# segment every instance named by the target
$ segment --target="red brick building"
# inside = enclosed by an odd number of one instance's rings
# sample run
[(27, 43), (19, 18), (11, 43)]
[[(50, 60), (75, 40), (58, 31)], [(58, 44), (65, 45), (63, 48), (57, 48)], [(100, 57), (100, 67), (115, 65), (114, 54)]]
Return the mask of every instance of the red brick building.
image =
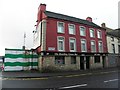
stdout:
[(87, 17), (86, 20), (70, 16), (52, 12), (50, 11), (46, 11), (46, 5), (41, 3), (38, 9), (36, 31), (34, 31), (34, 45), (36, 50), (39, 55), (39, 68), (40, 70), (44, 68), (46, 68), (58, 70), (78, 70), (85, 69), (100, 68), (107, 67), (107, 52), (106, 31), (105, 29), (99, 26), (92, 22), (92, 18), (91, 17)]

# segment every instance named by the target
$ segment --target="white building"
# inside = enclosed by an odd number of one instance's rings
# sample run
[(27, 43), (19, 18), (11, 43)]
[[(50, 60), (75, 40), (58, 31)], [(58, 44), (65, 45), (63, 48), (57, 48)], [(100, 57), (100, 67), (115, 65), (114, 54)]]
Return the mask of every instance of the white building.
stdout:
[(107, 32), (107, 42), (108, 52), (112, 54), (119, 54), (120, 52), (120, 38), (119, 40), (120, 37), (119, 37), (115, 35), (114, 34), (115, 31), (111, 31), (113, 32)]
[(103, 27), (106, 29), (107, 33), (107, 40), (108, 54), (109, 52), (108, 57), (108, 61), (109, 67), (120, 66), (120, 29), (113, 29), (106, 27), (105, 23), (103, 23), (102, 26)]

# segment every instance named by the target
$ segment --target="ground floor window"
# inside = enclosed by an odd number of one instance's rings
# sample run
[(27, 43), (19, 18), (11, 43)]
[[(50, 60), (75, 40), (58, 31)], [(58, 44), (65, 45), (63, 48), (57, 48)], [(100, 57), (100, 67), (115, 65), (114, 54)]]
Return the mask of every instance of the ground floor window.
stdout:
[(76, 64), (76, 56), (71, 56), (71, 64)]
[(95, 56), (94, 59), (95, 64), (96, 63), (100, 63), (100, 56)]
[(55, 64), (65, 64), (65, 57), (63, 56), (55, 56)]

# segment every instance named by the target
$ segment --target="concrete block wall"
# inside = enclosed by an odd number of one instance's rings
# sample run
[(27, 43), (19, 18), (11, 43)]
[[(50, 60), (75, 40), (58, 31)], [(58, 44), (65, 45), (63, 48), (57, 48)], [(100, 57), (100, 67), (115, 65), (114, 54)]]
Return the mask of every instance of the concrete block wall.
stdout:
[(100, 58), (100, 63), (95, 63), (94, 60), (94, 56), (91, 56), (90, 58), (91, 64), (90, 65), (90, 69), (92, 69), (103, 68), (102, 57), (101, 55)]
[[(71, 56), (65, 56), (65, 64), (55, 64), (55, 56), (44, 56), (42, 59), (42, 56), (40, 56), (38, 61), (40, 62), (38, 62), (39, 66), (39, 70), (42, 70), (43, 68), (55, 70), (63, 70), (67, 71), (72, 70), (81, 70), (80, 67), (80, 56), (76, 56), (76, 64), (71, 64)], [(100, 63), (95, 63), (94, 60), (94, 56), (91, 56), (90, 59), (90, 64), (89, 62), (90, 68), (88, 69), (92, 69), (103, 68), (103, 63), (102, 56), (100, 56)], [(107, 63), (107, 60), (105, 60), (106, 63)], [(105, 68), (106, 66), (107, 68), (107, 64), (104, 64), (106, 65)], [(107, 57), (105, 58), (107, 59)]]
[[(76, 64), (71, 64), (71, 57), (67, 56), (65, 56), (65, 64), (55, 64), (55, 57), (53, 56), (47, 56), (43, 58), (43, 63), (42, 60), (41, 56), (40, 58), (39, 56), (39, 69), (41, 70), (43, 68), (47, 68), (48, 66), (49, 70), (51, 68), (58, 70), (80, 70), (80, 58), (78, 57), (76, 57)], [(43, 64), (43, 65), (42, 66), (42, 64)], [(42, 68), (41, 69), (41, 67), (42, 67)]]

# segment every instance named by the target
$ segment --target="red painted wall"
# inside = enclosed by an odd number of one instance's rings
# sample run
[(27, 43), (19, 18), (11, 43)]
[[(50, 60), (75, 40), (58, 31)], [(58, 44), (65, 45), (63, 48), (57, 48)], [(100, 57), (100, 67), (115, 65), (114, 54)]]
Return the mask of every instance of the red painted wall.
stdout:
[[(39, 9), (38, 7), (37, 22), (37, 27), (39, 23), (42, 19), (46, 19), (47, 22), (46, 27), (46, 51), (48, 51), (48, 47), (55, 47), (55, 50), (53, 51), (57, 51), (57, 36), (63, 36), (65, 39), (65, 52), (70, 52), (69, 47), (69, 37), (74, 37), (76, 40), (76, 50), (77, 52), (81, 52), (81, 38), (82, 38), (86, 39), (87, 43), (87, 52), (89, 52), (90, 54), (91, 50), (91, 42), (89, 41), (94, 40), (95, 40), (96, 44), (96, 50), (98, 53), (98, 41), (101, 40), (103, 43), (103, 48), (104, 52), (107, 52), (107, 46), (106, 35), (106, 31), (104, 30), (99, 29), (102, 31), (102, 39), (99, 39), (97, 37), (97, 32), (96, 30), (99, 28), (95, 28), (90, 26), (84, 25), (77, 23), (67, 21), (55, 19), (53, 18), (47, 18), (45, 14), (44, 13), (45, 9), (46, 11), (46, 5), (44, 4), (40, 4)], [(64, 22), (65, 28), (65, 32), (66, 33), (62, 34), (57, 33), (57, 21), (59, 21)], [(76, 31), (75, 33), (77, 34), (73, 35), (70, 35), (68, 29), (68, 24), (74, 24), (75, 26), (75, 31)], [(86, 27), (86, 35), (85, 37), (81, 36), (80, 35), (79, 26), (83, 26)], [(95, 29), (95, 38), (90, 38), (89, 29), (90, 28), (91, 28)], [(41, 52), (41, 47), (38, 47), (37, 50), (39, 52)], [(92, 19), (91, 20), (92, 22)]]
[[(98, 41), (101, 40), (103, 43), (103, 48), (104, 52), (107, 52), (107, 49), (106, 36), (105, 37), (106, 32), (107, 31), (103, 30), (100, 29), (102, 32), (102, 39), (99, 39), (97, 37), (97, 32), (96, 30), (98, 30), (98, 29), (90, 26), (80, 24), (72, 22), (60, 20), (51, 18), (48, 18), (47, 21), (46, 40), (46, 51), (48, 51), (48, 47), (55, 47), (55, 51), (57, 51), (57, 36), (61, 36), (65, 37), (65, 52), (70, 52), (69, 47), (69, 37), (73, 37), (76, 38), (76, 48), (77, 52), (81, 52), (81, 45), (80, 40), (81, 38), (85, 38), (87, 42), (87, 52), (91, 52), (91, 48), (89, 47), (91, 47), (90, 42), (91, 40), (95, 40), (96, 44), (96, 50), (98, 53)], [(57, 21), (64, 22), (65, 28), (65, 32), (66, 33), (62, 34), (57, 33)], [(70, 35), (68, 29), (68, 24), (73, 24), (75, 25), (76, 33), (75, 35)], [(86, 36), (84, 37), (80, 36), (79, 26), (85, 26), (86, 28)], [(95, 38), (90, 38), (89, 29), (90, 28), (91, 28), (95, 29), (95, 34)]]

